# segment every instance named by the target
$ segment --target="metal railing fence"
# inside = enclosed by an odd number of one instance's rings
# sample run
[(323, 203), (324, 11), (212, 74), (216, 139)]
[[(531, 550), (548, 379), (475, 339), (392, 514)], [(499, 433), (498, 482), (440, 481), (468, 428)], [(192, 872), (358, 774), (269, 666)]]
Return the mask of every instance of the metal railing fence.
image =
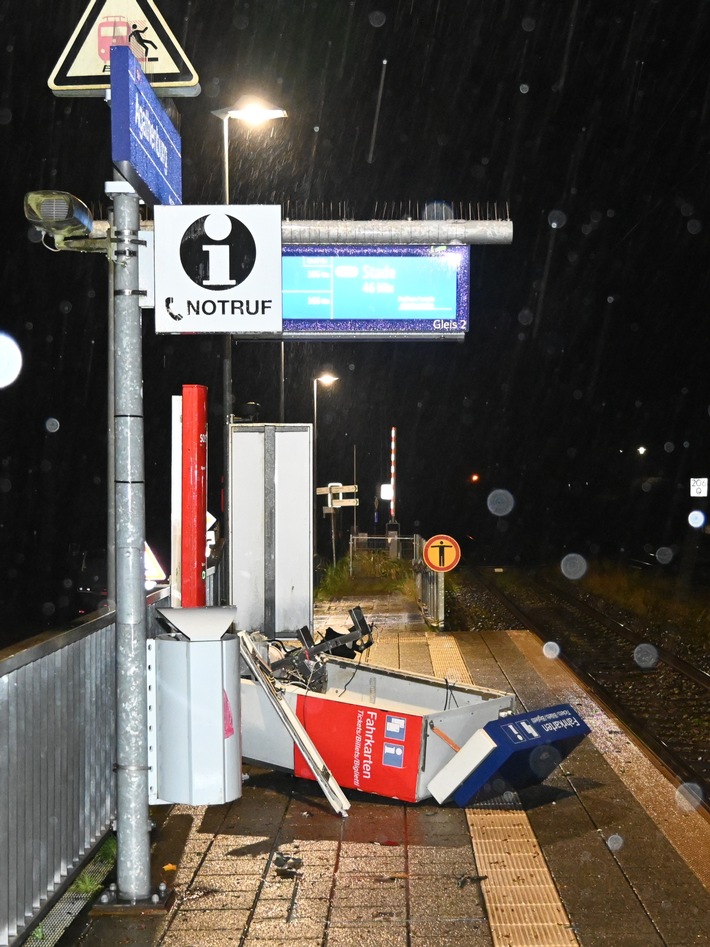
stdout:
[(381, 536), (374, 536), (366, 534), (357, 534), (350, 537), (350, 575), (370, 575), (375, 574), (379, 565), (384, 573), (387, 560), (398, 559), (411, 562), (416, 582), (418, 602), (425, 619), (430, 626), (439, 630), (443, 629), (445, 617), (445, 574), (429, 569), (423, 559), (424, 539), (418, 535), (411, 537), (401, 537), (397, 535)]
[[(112, 826), (116, 806), (114, 768), (116, 748), (115, 659), (115, 615), (111, 612), (64, 631), (42, 635), (5, 651), (0, 659), (0, 947), (9, 947), (21, 940), (28, 928), (67, 887), (77, 869)], [(155, 609), (168, 598), (168, 589), (161, 589), (147, 597), (149, 636), (156, 633)]]

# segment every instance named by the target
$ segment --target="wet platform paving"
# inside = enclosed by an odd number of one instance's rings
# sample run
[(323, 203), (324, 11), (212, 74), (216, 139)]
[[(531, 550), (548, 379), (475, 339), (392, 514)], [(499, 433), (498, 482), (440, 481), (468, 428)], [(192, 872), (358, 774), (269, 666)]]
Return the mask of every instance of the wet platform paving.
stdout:
[(452, 633), (428, 630), (413, 602), (397, 594), (358, 601), (334, 601), (316, 611), (316, 629), (346, 629), (348, 608), (358, 603), (375, 627), (375, 644), (362, 656), (367, 662), (516, 693), (519, 710), (569, 702), (593, 731), (542, 785), (463, 809), (429, 799), (413, 805), (347, 790), (351, 806), (347, 819), (333, 813), (315, 782), (248, 766), (242, 799), (220, 807), (158, 807), (152, 864), (154, 885), (164, 882), (176, 892), (171, 910), (140, 916), (98, 916), (78, 923), (61, 945), (198, 947), (268, 943), (280, 947), (543, 947), (686, 947), (710, 944), (710, 826), (579, 687), (560, 663), (545, 658), (540, 643), (524, 630)]

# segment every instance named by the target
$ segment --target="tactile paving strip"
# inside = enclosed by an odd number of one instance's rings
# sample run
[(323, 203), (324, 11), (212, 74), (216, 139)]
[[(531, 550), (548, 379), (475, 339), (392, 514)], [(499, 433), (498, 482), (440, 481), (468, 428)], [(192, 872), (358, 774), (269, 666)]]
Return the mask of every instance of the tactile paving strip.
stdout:
[[(470, 807), (466, 812), (488, 917), (494, 947), (578, 947), (579, 942), (575, 935), (542, 852), (518, 797), (512, 792), (503, 797)], [(456, 641), (451, 635), (427, 631), (425, 636), (434, 673), (437, 677), (460, 683), (473, 683)], [(411, 651), (413, 645), (421, 644), (422, 634), (398, 633), (391, 628), (382, 629), (383, 634), (376, 637), (375, 645), (365, 653), (367, 662), (406, 670), (407, 660), (402, 661), (402, 652)]]
[[(487, 909), (494, 947), (577, 947), (578, 943), (537, 840), (518, 798), (514, 793), (507, 793), (505, 799), (478, 805), (466, 810), (478, 872)], [(426, 633), (434, 672), (439, 677), (460, 683), (473, 683), (455, 639), (446, 635)]]

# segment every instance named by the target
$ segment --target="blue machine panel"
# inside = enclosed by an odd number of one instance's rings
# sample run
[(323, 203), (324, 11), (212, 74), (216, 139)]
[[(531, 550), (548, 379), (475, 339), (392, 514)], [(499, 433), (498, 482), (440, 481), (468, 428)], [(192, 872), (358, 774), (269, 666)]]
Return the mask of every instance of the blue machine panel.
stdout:
[(375, 246), (351, 245), (309, 246), (285, 245), (282, 250), (283, 294), (283, 333), (286, 338), (358, 338), (362, 337), (461, 338), (468, 329), (469, 307), (469, 248), (465, 246)]
[(487, 724), (483, 728), (496, 745), (496, 749), (464, 780), (452, 796), (459, 806), (466, 807), (474, 797), (479, 799), (500, 795), (507, 790), (517, 791), (544, 781), (584, 738), (591, 731), (569, 704), (563, 704), (502, 718)]

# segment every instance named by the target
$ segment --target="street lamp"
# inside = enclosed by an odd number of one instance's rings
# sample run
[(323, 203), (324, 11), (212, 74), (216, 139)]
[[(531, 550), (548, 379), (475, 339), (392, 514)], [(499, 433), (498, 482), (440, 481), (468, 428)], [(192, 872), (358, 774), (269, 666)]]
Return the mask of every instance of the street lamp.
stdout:
[[(221, 119), (223, 126), (223, 203), (228, 206), (230, 202), (229, 169), (229, 148), (228, 125), (230, 119), (245, 122), (251, 126), (255, 127), (273, 119), (288, 117), (286, 111), (254, 96), (243, 96), (231, 107), (213, 111), (212, 114)], [(231, 418), (232, 388), (232, 335), (227, 333), (224, 340), (223, 363), (222, 367), (224, 412), (225, 420), (224, 437), (223, 500), (224, 532), (227, 537), (229, 526), (229, 488), (228, 475), (229, 453), (229, 426)], [(225, 551), (225, 574), (228, 574), (230, 551), (227, 545)], [(283, 392), (284, 360), (283, 341), (281, 347), (281, 371)], [(283, 406), (281, 410), (283, 416)]]
[[(318, 382), (328, 388), (337, 381), (338, 377), (326, 372), (313, 379), (313, 459), (314, 489), (314, 497), (316, 496), (315, 491), (318, 485), (317, 460), (317, 402)], [(314, 538), (316, 526), (314, 521)]]
[(270, 120), (287, 117), (287, 112), (262, 99), (252, 96), (241, 96), (234, 106), (214, 111), (211, 113), (221, 119), (223, 124), (223, 198), (225, 206), (230, 203), (229, 188), (229, 154), (228, 123), (230, 119), (242, 121), (253, 127), (261, 126)]

